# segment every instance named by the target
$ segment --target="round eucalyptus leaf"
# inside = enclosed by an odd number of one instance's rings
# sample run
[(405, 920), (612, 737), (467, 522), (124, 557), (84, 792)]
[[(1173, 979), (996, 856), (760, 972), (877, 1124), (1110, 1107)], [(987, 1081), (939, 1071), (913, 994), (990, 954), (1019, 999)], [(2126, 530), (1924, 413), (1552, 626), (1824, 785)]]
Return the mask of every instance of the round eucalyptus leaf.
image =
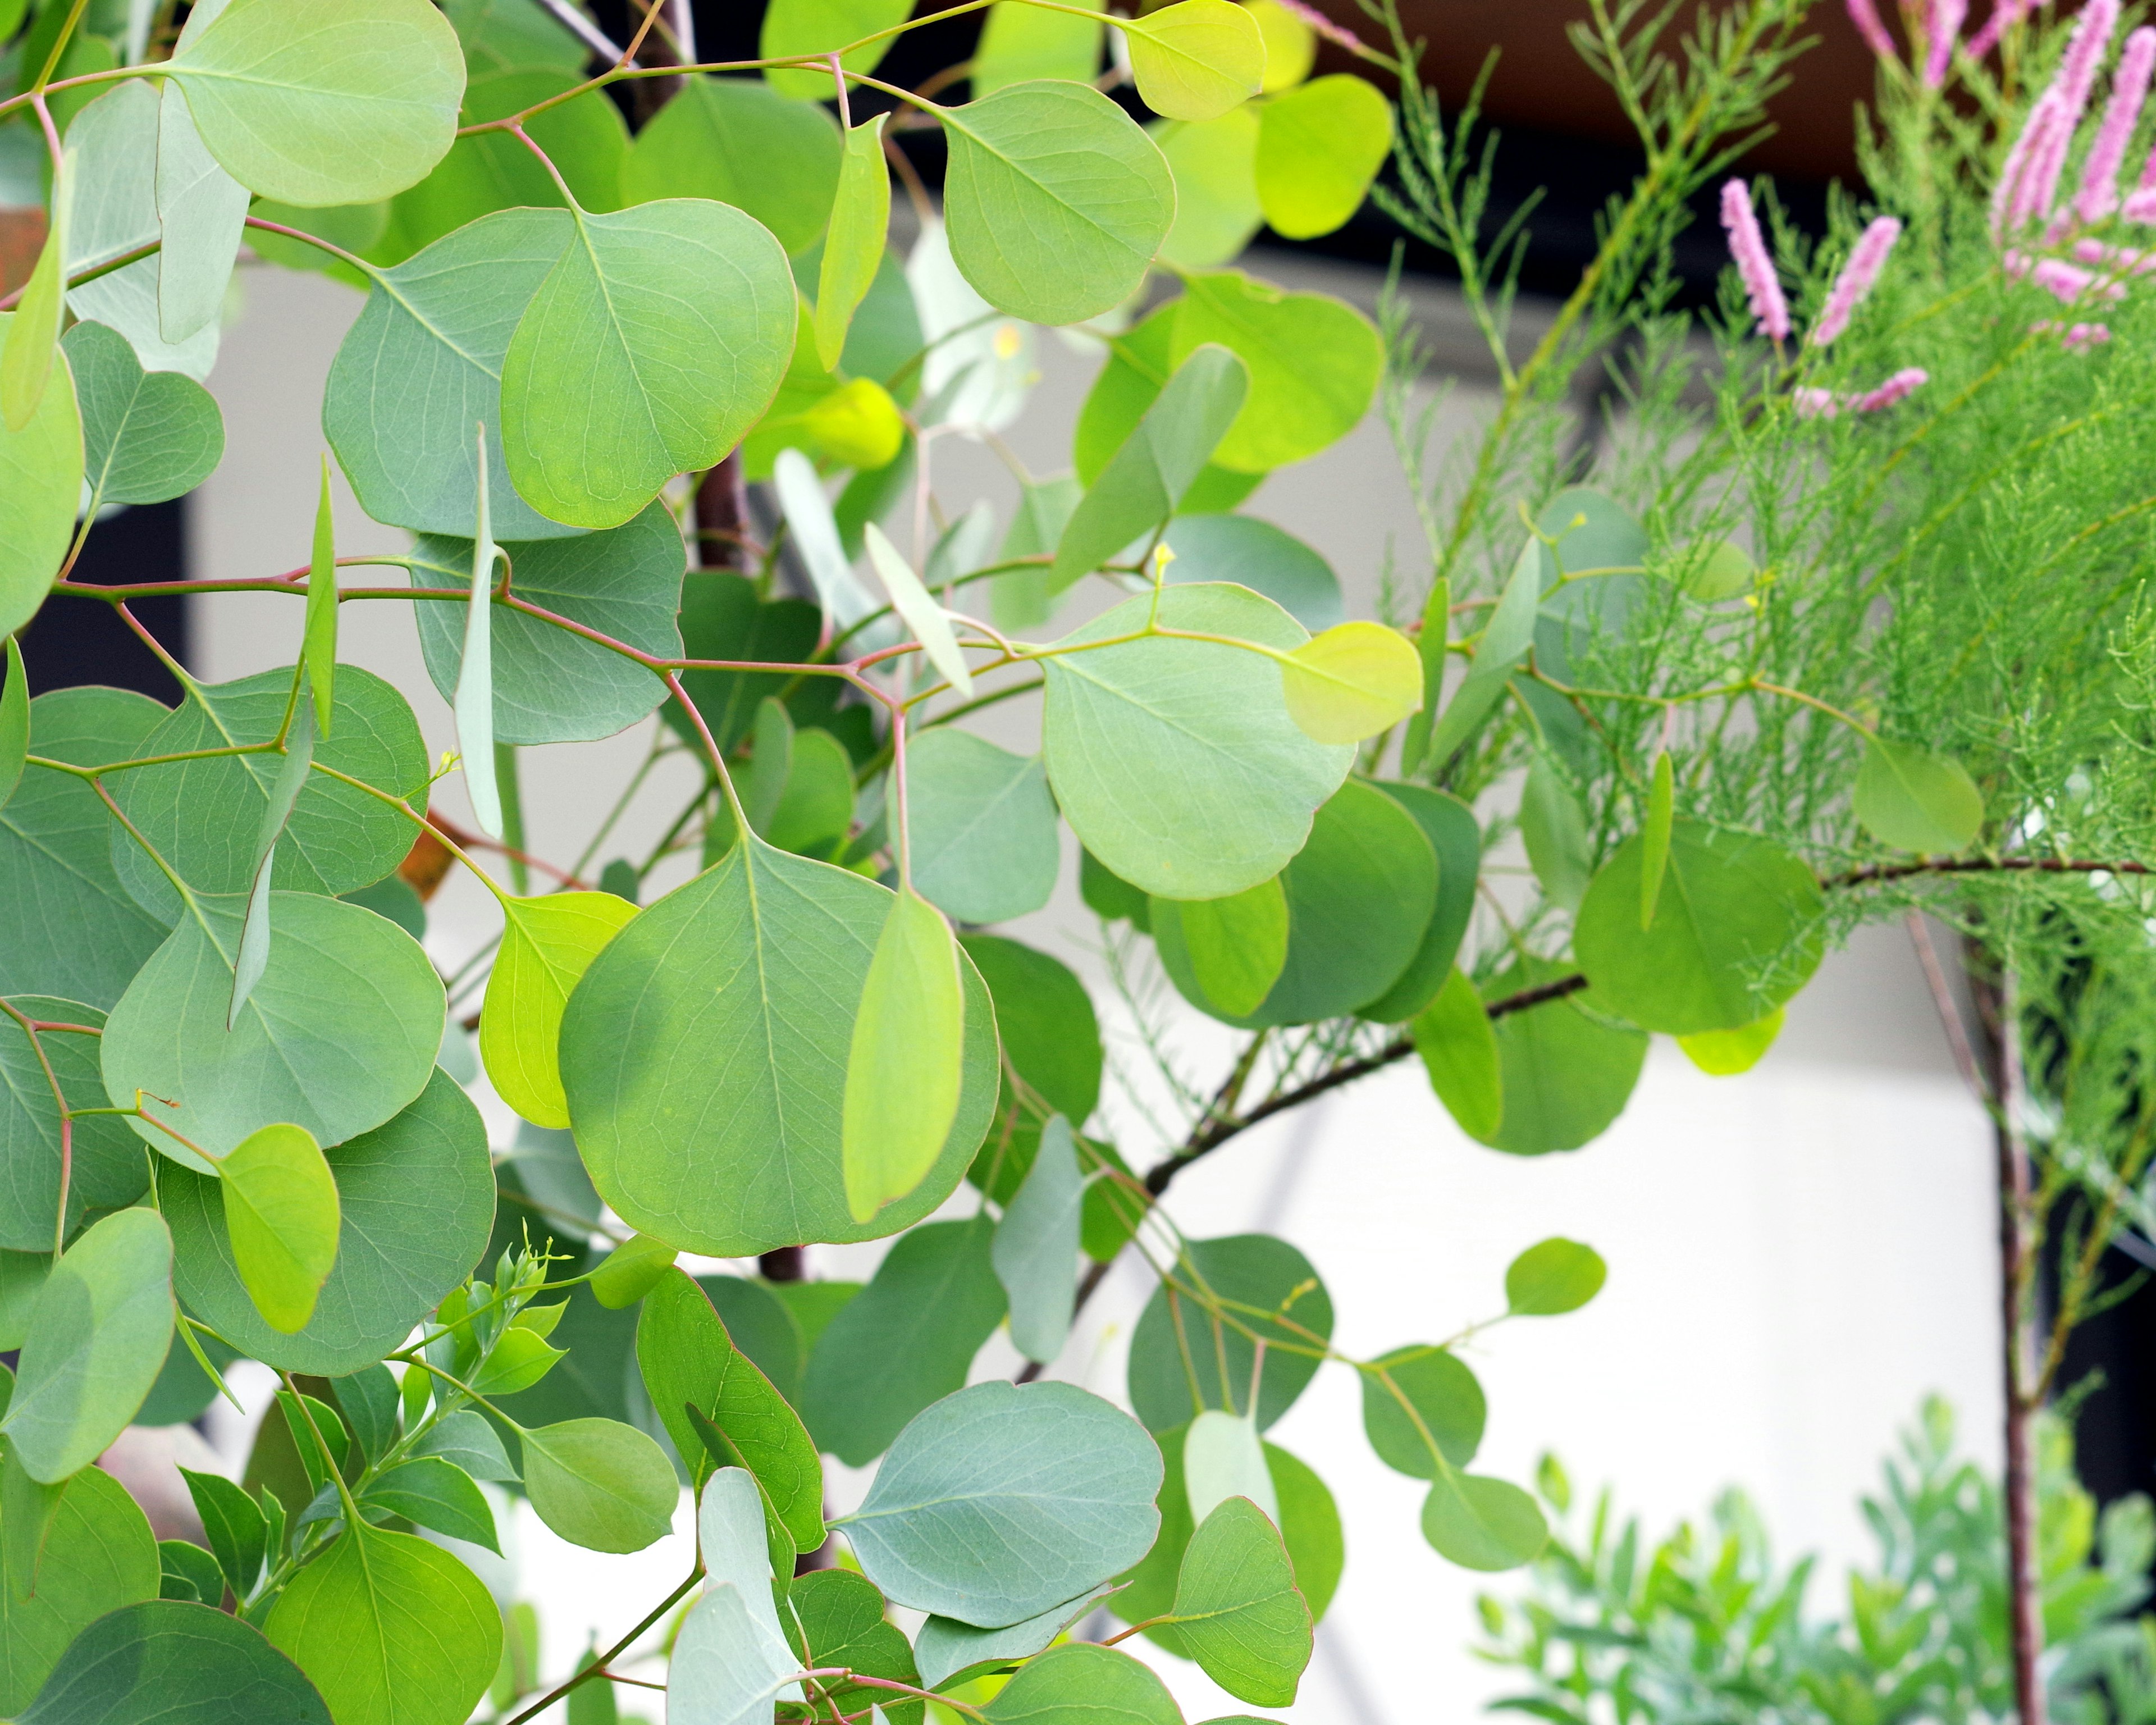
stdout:
[(1312, 1620), (1309, 1609), (1296, 1586), (1293, 1567), (1280, 1532), (1260, 1509), (1245, 1497), (1225, 1499), (1205, 1517), (1194, 1535), (1182, 1561), (1174, 1611), (1183, 1640), (1207, 1675), (1240, 1701), (1273, 1707), (1291, 1705), (1312, 1651)]
[[(175, 762), (113, 775), (109, 785), (116, 804), (182, 880), (203, 894), (248, 893), (258, 865), (260, 829), (284, 756), (265, 753)], [(272, 884), (309, 894), (340, 894), (367, 886), (389, 874), (410, 850), (416, 827), (408, 814), (375, 796), (317, 772), (310, 773), (278, 840)], [(416, 719), (403, 696), (390, 684), (357, 666), (342, 665), (335, 679), (331, 727), (314, 743), (314, 761), (399, 798), (416, 796), (427, 782), (428, 758)], [(294, 673), (287, 667), (220, 685), (200, 685), (142, 742), (144, 755), (162, 755), (269, 742), (278, 734), (290, 700)], [(170, 924), (182, 913), (179, 895), (134, 836), (110, 822), (114, 871), (137, 901)]]
[(620, 1421), (591, 1417), (521, 1431), (525, 1489), (541, 1519), (562, 1538), (588, 1549), (612, 1553), (639, 1551), (668, 1533), (680, 1494), (672, 1465), (657, 1443), (643, 1431)]
[[(1143, 628), (1154, 601), (1140, 595), (1065, 638), (1065, 648), (1103, 640), (1117, 643), (1049, 659), (1043, 735), (1050, 778), (1063, 813), (1088, 851), (1120, 878), (1163, 898), (1223, 897), (1279, 874), (1310, 837), (1313, 814), (1340, 786), (1354, 759), (1352, 747), (1319, 745), (1306, 737), (1286, 714), (1277, 665), (1260, 655), (1220, 643), (1161, 637), (1119, 639)], [(1306, 631), (1271, 602), (1232, 586), (1214, 584), (1166, 589), (1158, 615), (1163, 625), (1291, 651), (1308, 639)]]
[[(1599, 1018), (1569, 995), (1507, 1014), (1494, 1021), (1502, 1103), (1496, 1129), (1473, 1134), (1491, 1147), (1521, 1155), (1577, 1148), (1599, 1136), (1623, 1111), (1644, 1065), (1650, 1040), (1645, 1033)], [(1556, 980), (1563, 973), (1560, 968), (1538, 960), (1510, 967), (1486, 986), (1485, 999), (1491, 1001)], [(1636, 927), (1636, 889), (1631, 909)]]
[(704, 198), (733, 205), (763, 223), (791, 254), (813, 246), (822, 233), (837, 191), (842, 146), (830, 116), (817, 101), (793, 99), (759, 80), (699, 76), (690, 80), (639, 131), (624, 170), (624, 189), (630, 203), (670, 198)]
[(270, 949), (266, 968), (229, 1029), (226, 1024), (243, 906), (238, 900), (202, 898), (137, 975), (109, 1018), (100, 1053), (106, 1092), (116, 1106), (133, 1108), (138, 1097), (154, 1120), (129, 1119), (141, 1138), (169, 1157), (198, 1168), (195, 1154), (221, 1158), (259, 1127), (280, 1122), (303, 1127), (321, 1144), (338, 1145), (393, 1117), (426, 1088), (442, 1039), (446, 1009), (442, 983), (421, 947), (394, 924), (356, 906), (308, 893), (277, 891), (270, 896)]
[[(524, 600), (657, 657), (676, 658), (684, 651), (677, 624), (686, 557), (680, 530), (664, 505), (654, 503), (623, 527), (572, 538), (502, 544), (513, 567), (512, 591)], [(659, 675), (603, 645), (498, 603), (490, 622), (495, 736), (498, 743), (526, 745), (590, 740), (614, 735), (656, 709), (667, 693)], [(414, 605), (429, 675), (445, 700), (454, 701), (464, 658), (465, 604), (432, 600)], [(473, 557), (470, 539), (425, 536), (413, 547), (414, 586), (470, 588)]]
[(1391, 1351), (1371, 1363), (1383, 1372), (1366, 1371), (1361, 1375), (1364, 1428), (1373, 1450), (1386, 1465), (1414, 1478), (1435, 1479), (1441, 1470), (1432, 1445), (1451, 1467), (1464, 1468), (1471, 1461), (1482, 1438), (1486, 1414), (1485, 1396), (1472, 1370), (1448, 1348), (1417, 1345)]
[(1173, 583), (1223, 582), (1241, 584), (1273, 601), (1313, 634), (1344, 621), (1345, 609), (1337, 577), (1318, 552), (1273, 524), (1252, 516), (1230, 513), (1178, 515), (1168, 526), (1164, 542), (1173, 554), (1166, 575)]
[(33, 1588), (32, 1577), (19, 1573), (20, 1548), (13, 1538), (0, 1538), (0, 1714), (19, 1719), (77, 1637), (108, 1613), (158, 1597), (161, 1565), (156, 1538), (143, 1513), (116, 1478), (93, 1466), (67, 1480), (44, 1543)]
[(1593, 1300), (1606, 1280), (1606, 1265), (1594, 1249), (1578, 1242), (1553, 1237), (1527, 1249), (1507, 1267), (1506, 1286), (1509, 1312), (1515, 1316), (1555, 1316), (1577, 1310)]
[[(34, 1039), (13, 1014), (0, 1013), (0, 1249), (50, 1252), (55, 1235), (61, 1163), (61, 1102), (52, 1092), (54, 1080), (69, 1109), (104, 1106), (96, 1036), (76, 1031), (41, 1031)], [(88, 1114), (73, 1122), (66, 1227), (69, 1234), (85, 1209), (116, 1209), (133, 1203), (147, 1183), (140, 1141), (115, 1116)], [(105, 1014), (96, 1008), (49, 996), (20, 995), (7, 999), (14, 1012), (34, 1021), (103, 1029)]]
[(991, 1725), (1182, 1725), (1181, 1713), (1163, 1682), (1148, 1666), (1120, 1651), (1084, 1642), (1075, 1642), (1056, 1648), (1024, 1665), (983, 1711)]
[(285, 1725), (331, 1725), (331, 1715), (321, 1697), (300, 1671), (249, 1624), (207, 1604), (157, 1599), (127, 1606), (97, 1620), (72, 1643), (27, 1712), (18, 1716), (28, 1725), (223, 1725), (243, 1719)]
[(1368, 81), (1349, 74), (1332, 74), (1279, 94), (1263, 106), (1255, 162), (1256, 193), (1269, 225), (1286, 239), (1304, 239), (1333, 232), (1354, 216), (1391, 149), (1394, 130), (1390, 106), (1383, 95)]
[(1481, 855), (1481, 831), (1472, 810), (1457, 797), (1423, 786), (1378, 781), (1376, 787), (1405, 809), (1422, 829), (1439, 863), (1435, 904), (1416, 953), (1396, 982), (1381, 996), (1357, 1009), (1362, 1016), (1380, 1023), (1400, 1023), (1418, 1016), (1434, 999), (1451, 971), (1474, 906)]
[(1854, 806), (1858, 819), (1874, 837), (1897, 848), (1919, 852), (1953, 853), (1967, 848), (1981, 829), (1984, 811), (1981, 793), (1961, 763), (1949, 757), (1874, 735), (1868, 742), (1855, 785)]
[(1756, 1021), (1793, 995), (1816, 968), (1822, 950), (1823, 896), (1810, 869), (1798, 857), (1763, 839), (1735, 834), (1681, 818), (1671, 825), (1667, 857), (1650, 927), (1640, 927), (1645, 837), (1637, 834), (1617, 849), (1594, 878), (1574, 927), (1574, 952), (1592, 983), (1594, 1004), (1646, 1029), (1679, 1034), (1734, 1029)]
[(257, 1312), (238, 1271), (216, 1180), (170, 1164), (160, 1168), (160, 1194), (173, 1232), (177, 1291), (184, 1306), (255, 1358), (282, 1369), (326, 1376), (341, 1376), (379, 1359), (470, 1271), (485, 1248), (495, 1202), (485, 1128), (475, 1107), (449, 1076), (436, 1069), (418, 1098), (388, 1123), (324, 1150), (339, 1192), (341, 1221), (335, 1263), (307, 1324), (295, 1335), (279, 1334)]
[[(1131, 1404), (1147, 1429), (1156, 1433), (1185, 1425), (1206, 1408), (1247, 1414), (1255, 1358), (1253, 1332), (1270, 1342), (1255, 1411), (1260, 1430), (1271, 1426), (1293, 1404), (1314, 1376), (1319, 1362), (1309, 1355), (1310, 1336), (1329, 1339), (1334, 1319), (1330, 1297), (1310, 1262), (1295, 1246), (1274, 1236), (1253, 1234), (1189, 1242), (1173, 1275), (1180, 1289), (1164, 1281), (1154, 1291), (1132, 1334), (1127, 1379)], [(1188, 1290), (1201, 1288), (1219, 1301), (1231, 1301), (1238, 1329), (1218, 1323)], [(1225, 1358), (1227, 1382), (1223, 1385), (1220, 1362)]]
[(84, 321), (69, 331), (63, 342), (75, 383), (85, 445), (85, 479), (101, 503), (151, 503), (174, 498), (192, 489), (216, 468), (225, 444), (223, 419), (214, 398), (200, 384), (177, 372), (146, 372), (124, 336), (100, 323)]
[(1091, 1118), (1099, 1101), (1103, 1063), (1101, 1033), (1090, 995), (1075, 974), (1059, 959), (1008, 938), (992, 935), (968, 935), (960, 942), (980, 973), (993, 999), (1004, 1055), (1021, 1080), (1055, 1111), (1081, 1127)]
[(963, 1081), (958, 1112), (936, 1163), (918, 1188), (861, 1224), (847, 1208), (841, 1161), (841, 1101), (855, 1011), (893, 896), (874, 881), (752, 841), (737, 845), (718, 865), (645, 910), (594, 960), (567, 1004), (559, 1042), (562, 1080), (578, 1143), (599, 1193), (630, 1225), (680, 1249), (733, 1257), (808, 1241), (859, 1240), (892, 1234), (928, 1214), (953, 1190), (986, 1131), (996, 1096), (998, 1065), (993, 1007), (971, 963), (961, 964), (964, 1002)]
[(1532, 1560), (1548, 1543), (1548, 1527), (1532, 1495), (1507, 1481), (1447, 1471), (1435, 1479), (1422, 1512), (1421, 1524), (1426, 1539), (1440, 1555), (1465, 1568), (1487, 1573), (1516, 1568)]
[(1004, 87), (980, 100), (939, 111), (950, 153), (944, 191), (951, 255), (968, 282), (993, 307), (1035, 324), (1066, 325), (1108, 311), (1135, 294), (1173, 221), (1175, 191), (1167, 162), (1142, 128), (1104, 95), (1086, 85), (1040, 80)]
[(957, 921), (978, 924), (1002, 922), (1040, 909), (1053, 890), (1060, 860), (1056, 809), (1040, 758), (1018, 756), (968, 732), (943, 726), (927, 731), (907, 750), (907, 793), (911, 872), (916, 891)]
[(893, 1444), (859, 1511), (841, 1519), (865, 1574), (892, 1600), (987, 1629), (1020, 1622), (1086, 1591), (1137, 1560), (1150, 1546), (1158, 1528), (1159, 1451), (1142, 1428), (1106, 1401), (1069, 1384), (987, 1382), (944, 1397), (912, 1420)]
[(1435, 904), (1439, 875), (1435, 853), (1419, 822), (1399, 803), (1364, 781), (1349, 780), (1317, 810), (1308, 840), (1281, 875), (1289, 927), (1286, 961), (1258, 1009), (1241, 1017), (1222, 1012), (1210, 1002), (1191, 968), (1190, 953), (1165, 900), (1153, 906), (1154, 937), (1163, 967), (1187, 999), (1230, 1023), (1250, 1027), (1313, 1022), (1350, 1014), (1389, 991), (1418, 955)]

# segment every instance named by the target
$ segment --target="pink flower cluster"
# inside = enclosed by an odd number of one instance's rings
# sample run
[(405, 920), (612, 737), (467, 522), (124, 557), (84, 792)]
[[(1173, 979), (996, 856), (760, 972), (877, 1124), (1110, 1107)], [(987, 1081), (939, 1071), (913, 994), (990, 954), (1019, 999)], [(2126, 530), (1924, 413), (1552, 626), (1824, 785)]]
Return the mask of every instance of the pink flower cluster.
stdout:
[(1845, 412), (1861, 413), (1881, 411), (1897, 403), (1928, 381), (1928, 373), (1921, 367), (1909, 367), (1895, 372), (1875, 389), (1854, 395), (1814, 387), (1799, 388), (1792, 393), (1792, 402), (1799, 418), (1833, 418)]

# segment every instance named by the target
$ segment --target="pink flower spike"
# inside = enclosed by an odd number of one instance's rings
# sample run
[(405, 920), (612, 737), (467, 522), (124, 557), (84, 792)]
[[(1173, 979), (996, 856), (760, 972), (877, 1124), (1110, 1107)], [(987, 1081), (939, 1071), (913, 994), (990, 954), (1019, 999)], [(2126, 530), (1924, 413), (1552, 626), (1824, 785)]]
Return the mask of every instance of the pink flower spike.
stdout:
[(2156, 187), (2145, 187), (2128, 195), (2122, 208), (2121, 213), (2127, 221), (2145, 225), (2156, 224)]
[(1832, 418), (1837, 417), (1842, 403), (1833, 392), (1820, 388), (1804, 387), (1792, 391), (1792, 402), (1797, 418), (1804, 419), (1818, 418)]
[(1884, 61), (1896, 62), (1899, 57), (1896, 44), (1881, 21), (1872, 0), (1845, 0), (1848, 13), (1858, 32), (1877, 58)]
[(1753, 210), (1748, 190), (1743, 180), (1733, 177), (1723, 186), (1721, 218), (1727, 233), (1730, 249), (1760, 331), (1778, 342), (1787, 339), (1791, 331), (1788, 307)]
[(2046, 141), (2055, 126), (2059, 108), (2056, 94), (2048, 92), (2032, 106), (2022, 131), (2009, 150), (1993, 190), (1991, 203), (1991, 230), (1997, 242), (2020, 230), (2029, 218), (2031, 200), (2026, 193), (2035, 158), (2046, 149)]
[(2068, 134), (2079, 124), (2118, 21), (2121, 0), (2090, 0), (2069, 42), (2053, 87), (2061, 95), (2068, 120)]
[(2156, 29), (2145, 26), (2134, 29), (2126, 39), (2102, 121), (2085, 162), (2076, 208), (2082, 222), (2092, 224), (2110, 215), (2119, 203), (2117, 182), (2119, 170), (2138, 123), (2156, 66)]
[(2055, 259), (2045, 259), (2036, 262), (2028, 273), (2030, 280), (2068, 305), (2087, 297), (2115, 300), (2124, 298), (2124, 285), (2116, 283), (2101, 283), (2093, 271)]
[(1982, 59), (1998, 44), (2006, 29), (2018, 23), (2033, 9), (2031, 0), (1999, 0), (1985, 23), (1966, 45), (1972, 59)]
[(1902, 229), (1901, 221), (1892, 217), (1880, 217), (1868, 225), (1831, 287), (1825, 306), (1808, 339), (1811, 346), (1825, 348), (1845, 331), (1852, 314), (1873, 290)]
[(2033, 220), (2048, 220), (2054, 210), (2058, 185), (2074, 134), (2076, 121), (2069, 117), (2063, 97), (2055, 97), (2043, 135), (2031, 151), (2009, 215), (2010, 228), (2017, 228)]
[(1928, 89), (1938, 90), (1943, 86), (1952, 62), (1952, 51), (1967, 18), (1968, 0), (1928, 0), (1926, 26), (1927, 51), (1922, 80)]
[(1879, 387), (1849, 402), (1851, 410), (1859, 413), (1873, 413), (1893, 406), (1928, 381), (1928, 373), (1922, 368), (1910, 367), (1895, 372)]
[(2112, 335), (2107, 325), (2082, 322), (2072, 325), (2065, 331), (2062, 339), (2062, 347), (2068, 352), (2083, 351), (2089, 347), (2108, 342)]

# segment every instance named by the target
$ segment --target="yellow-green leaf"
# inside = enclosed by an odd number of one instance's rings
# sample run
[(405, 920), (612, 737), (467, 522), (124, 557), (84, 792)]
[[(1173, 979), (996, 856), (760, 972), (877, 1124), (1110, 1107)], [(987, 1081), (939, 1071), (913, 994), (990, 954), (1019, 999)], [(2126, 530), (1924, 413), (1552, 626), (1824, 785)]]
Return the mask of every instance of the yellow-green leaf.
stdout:
[(608, 892), (567, 892), (505, 901), (505, 935), (488, 983), (480, 1027), (480, 1053), (490, 1078), (503, 1100), (533, 1124), (559, 1129), (570, 1125), (557, 1061), (557, 1044), (567, 998), (591, 963), (639, 908)]
[(1284, 238), (1305, 239), (1333, 232), (1355, 214), (1390, 150), (1394, 135), (1391, 107), (1373, 85), (1353, 74), (1337, 74), (1317, 80), (1267, 101), (1261, 113), (1256, 162), (1257, 193), (1267, 221)]
[(1245, 0), (1246, 8), (1257, 23), (1267, 52), (1261, 90), (1268, 94), (1293, 87), (1307, 78), (1316, 60), (1317, 35), (1306, 22), (1276, 0)]
[(1472, 982), (1456, 967), (1436, 996), (1412, 1024), (1410, 1034), (1427, 1070), (1434, 1091), (1464, 1132), (1482, 1142), (1494, 1137), (1502, 1121), (1503, 1099), (1497, 1045), (1493, 1028)]
[(1231, 0), (1181, 0), (1141, 18), (1120, 21), (1125, 33), (1132, 74), (1140, 95), (1154, 111), (1171, 120), (1200, 121), (1214, 118), (1259, 92), (1265, 69), (1265, 42), (1255, 18)]
[(675, 1261), (675, 1249), (649, 1235), (639, 1233), (614, 1249), (593, 1272), (591, 1286), (593, 1295), (603, 1307), (614, 1310), (627, 1308), (642, 1298)]
[(333, 685), (337, 646), (338, 606), (335, 558), (335, 536), (328, 454), (322, 457), (322, 481), (315, 525), (304, 626), (302, 658), (312, 690), (317, 732), (326, 737), (331, 731)]
[(818, 356), (827, 372), (838, 367), (853, 314), (869, 290), (884, 254), (889, 223), (891, 184), (881, 145), (886, 115), (880, 114), (849, 131), (819, 276), (814, 327)]
[(895, 897), (869, 968), (850, 1047), (843, 1103), (842, 1159), (849, 1209), (856, 1221), (869, 1221), (883, 1205), (912, 1191), (934, 1164), (957, 1115), (963, 1075), (963, 1004), (955, 940), (942, 914), (904, 886)]
[(962, 699), (973, 698), (971, 675), (954, 635), (948, 614), (937, 604), (911, 567), (876, 524), (870, 522), (865, 528), (864, 539), (871, 562), (891, 597), (894, 607), (938, 671), (945, 676)]
[(1982, 795), (1964, 768), (1952, 757), (1874, 735), (1868, 745), (1856, 781), (1854, 806), (1857, 819), (1873, 836), (1897, 848), (1922, 853), (1953, 853), (1969, 845), (1981, 829), (1984, 814)]
[(1398, 632), (1374, 622), (1359, 620), (1337, 624), (1294, 650), (1282, 665), (1284, 695), (1289, 713), (1304, 733), (1322, 744), (1356, 743), (1385, 730), (1423, 706), (1423, 666), (1415, 646)]
[(895, 401), (883, 386), (870, 378), (855, 378), (824, 396), (796, 418), (798, 427), (806, 433), (819, 454), (841, 465), (871, 473), (886, 466), (898, 455), (906, 435), (905, 423)]
[(1157, 940), (1180, 942), (1199, 987), (1215, 1008), (1230, 1017), (1246, 1017), (1259, 1009), (1280, 977), (1287, 957), (1291, 924), (1286, 894), (1279, 875), (1240, 893), (1218, 899), (1181, 901), (1155, 898), (1149, 902), (1152, 927)]
[(0, 417), (9, 432), (20, 434), (29, 425), (44, 396), (61, 331), (64, 290), (63, 275), (73, 183), (70, 158), (66, 158), (56, 179), (52, 198), (52, 219), (47, 239), (0, 347)]
[(1784, 1024), (1785, 1008), (1779, 1005), (1772, 1012), (1749, 1024), (1730, 1029), (1705, 1031), (1676, 1037), (1680, 1048), (1697, 1068), (1709, 1076), (1736, 1076), (1749, 1070), (1761, 1060), (1777, 1039)]
[(1414, 778), (1429, 751), (1434, 721), (1443, 684), (1443, 672), (1448, 645), (1450, 603), (1449, 579), (1435, 580), (1425, 603), (1416, 645), (1423, 671), (1424, 704), (1410, 721), (1403, 742), (1399, 770), (1404, 777)]
[(226, 1228), (240, 1278), (267, 1322), (282, 1334), (295, 1334), (307, 1324), (336, 1258), (341, 1211), (334, 1177), (316, 1139), (302, 1127), (279, 1122), (264, 1127), (248, 1136), (218, 1163)]
[(12, 635), (6, 641), (6, 681), (0, 688), (0, 808), (5, 807), (18, 784), (26, 763), (30, 716), (26, 670), (19, 645)]
[(1661, 750), (1655, 759), (1642, 839), (1640, 919), (1642, 932), (1651, 927), (1669, 856), (1673, 822), (1673, 767), (1667, 750)]
[[(13, 634), (35, 615), (44, 601), (72, 539), (83, 475), (84, 444), (74, 382), (63, 353), (59, 362), (62, 377), (45, 390), (33, 417), (20, 431), (10, 430), (0, 420), (0, 634)], [(18, 314), (0, 313), (0, 341), (12, 331)]]
[(1260, 123), (1253, 105), (1244, 105), (1207, 122), (1160, 122), (1152, 133), (1173, 175), (1177, 196), (1175, 221), (1160, 253), (1162, 262), (1185, 270), (1208, 270), (1228, 261), (1242, 251), (1263, 220), (1254, 177)]
[[(1051, 11), (1018, 0), (1001, 0), (989, 8), (968, 80), (976, 100), (1014, 85), (1045, 78), (1089, 83), (1100, 70), (1102, 23), (1065, 11)], [(1096, 13), (1101, 10), (1102, 0), (1076, 0), (1076, 3)]]

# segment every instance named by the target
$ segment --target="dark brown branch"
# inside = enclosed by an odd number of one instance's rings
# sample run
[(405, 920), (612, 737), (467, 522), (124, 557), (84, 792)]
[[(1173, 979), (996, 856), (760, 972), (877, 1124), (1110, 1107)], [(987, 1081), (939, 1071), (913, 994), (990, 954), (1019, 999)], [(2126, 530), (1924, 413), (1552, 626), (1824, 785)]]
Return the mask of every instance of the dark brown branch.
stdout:
[(1838, 875), (1822, 878), (1821, 886), (1829, 891), (1925, 875), (1998, 872), (2030, 872), (2071, 874), (2107, 873), (2144, 875), (2156, 873), (2156, 867), (2134, 861), (2046, 858), (1942, 858), (1907, 863), (1868, 865)]

